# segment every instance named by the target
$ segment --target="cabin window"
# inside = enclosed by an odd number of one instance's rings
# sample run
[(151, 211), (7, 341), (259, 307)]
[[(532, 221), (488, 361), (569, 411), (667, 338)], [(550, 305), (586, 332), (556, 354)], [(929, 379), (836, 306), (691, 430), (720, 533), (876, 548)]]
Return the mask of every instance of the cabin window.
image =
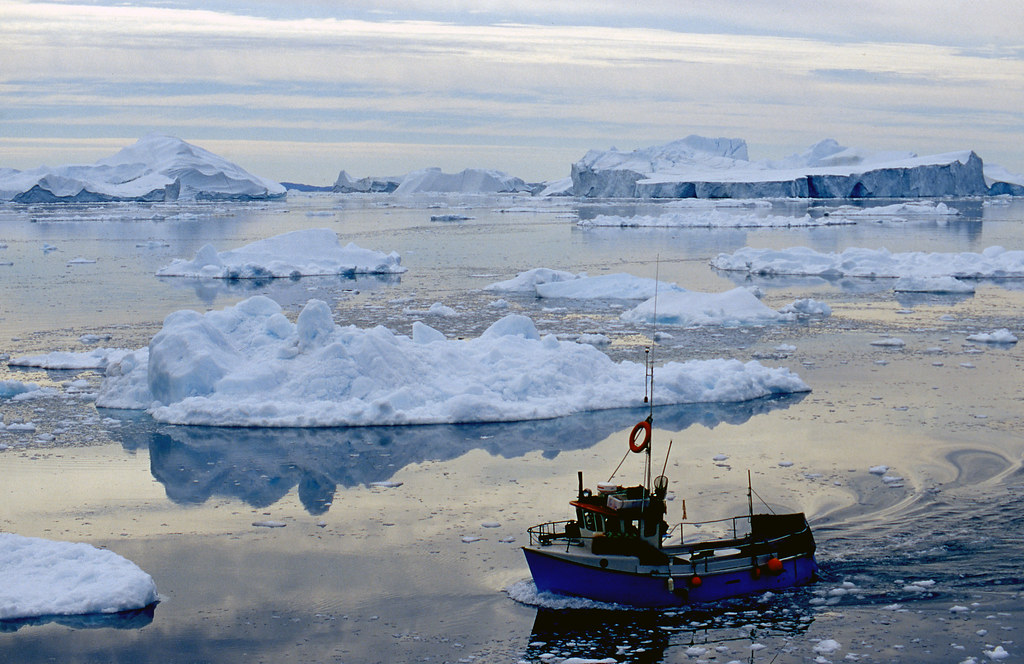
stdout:
[(596, 522), (594, 513), (586, 510), (583, 510), (583, 522), (584, 526), (587, 530), (596, 531), (598, 530)]

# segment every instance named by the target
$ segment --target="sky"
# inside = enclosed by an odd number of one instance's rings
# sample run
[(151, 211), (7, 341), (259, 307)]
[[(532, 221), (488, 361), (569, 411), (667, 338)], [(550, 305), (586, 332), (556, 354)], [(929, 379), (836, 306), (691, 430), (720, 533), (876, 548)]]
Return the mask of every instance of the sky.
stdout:
[(589, 149), (630, 149), (665, 143), (692, 134), (746, 139), (751, 159), (782, 158), (825, 138), (865, 149), (910, 151), (923, 155), (973, 149), (985, 160), (1024, 174), (1024, 4), (1020, 0), (972, 1), (680, 0), (578, 0), (563, 3), (546, 0), (289, 0), (48, 1), (0, 0), (0, 167), (21, 169), (96, 161), (152, 132), (180, 137), (276, 181), (332, 184), (342, 168), (353, 176), (402, 174), (421, 168), (494, 168), (531, 181), (562, 178)]

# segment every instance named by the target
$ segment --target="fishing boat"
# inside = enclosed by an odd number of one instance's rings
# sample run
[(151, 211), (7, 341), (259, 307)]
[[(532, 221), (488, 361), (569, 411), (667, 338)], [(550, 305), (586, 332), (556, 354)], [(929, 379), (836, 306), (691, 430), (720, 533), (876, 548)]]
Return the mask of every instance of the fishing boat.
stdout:
[(671, 448), (670, 440), (661, 474), (652, 480), (653, 366), (648, 349), (645, 402), (650, 404), (649, 415), (630, 431), (629, 446), (612, 479), (630, 454), (644, 454), (643, 481), (629, 487), (610, 481), (596, 484), (596, 492), (584, 487), (583, 473), (579, 471), (577, 496), (569, 503), (575, 510), (575, 519), (547, 522), (528, 529), (529, 545), (522, 547), (538, 591), (581, 597), (603, 602), (645, 607), (678, 607), (809, 584), (816, 578), (815, 542), (804, 513), (775, 514), (765, 502), (766, 513), (754, 513), (753, 492), (748, 471), (746, 514), (705, 522), (687, 521), (685, 504), (682, 500), (682, 521), (670, 528), (666, 520), (669, 481), (664, 474)]

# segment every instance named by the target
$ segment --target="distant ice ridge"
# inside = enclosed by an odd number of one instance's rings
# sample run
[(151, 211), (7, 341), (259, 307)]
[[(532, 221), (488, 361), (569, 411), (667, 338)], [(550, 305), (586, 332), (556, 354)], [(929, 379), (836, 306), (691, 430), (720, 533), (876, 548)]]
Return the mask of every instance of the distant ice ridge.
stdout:
[(0, 621), (54, 615), (59, 616), (110, 613), (143, 608), (156, 602), (158, 598), (155, 584), (152, 578), (133, 563), (112, 552), (81, 543), (60, 542), (0, 532)]
[[(591, 345), (559, 340), (551, 334), (542, 338), (530, 318), (512, 314), (497, 321), (476, 339), (453, 340), (417, 321), (409, 338), (379, 326), (371, 329), (335, 326), (327, 303), (311, 299), (293, 324), (282, 314), (280, 305), (261, 295), (225, 309), (204, 314), (186, 310), (171, 314), (148, 346), (109, 366), (96, 403), (102, 407), (147, 409), (159, 421), (178, 424), (281, 427), (358, 426), (526, 420), (552, 418), (579, 412), (642, 405), (644, 366), (629, 362), (617, 363)], [(787, 368), (768, 368), (756, 362), (718, 359), (667, 364), (658, 369), (659, 404), (742, 401), (778, 394), (810, 391), (808, 386)]]
[[(706, 138), (692, 135), (672, 143), (624, 152), (614, 149), (589, 152), (572, 167), (573, 194), (582, 197), (654, 198), (906, 198), (985, 195), (990, 192), (981, 158), (970, 150), (923, 157), (903, 152), (871, 152), (842, 146), (832, 139), (821, 141), (802, 153), (779, 160), (748, 161), (746, 142), (735, 138)], [(1016, 193), (1012, 190), (997, 193)]]
[(827, 277), (854, 277), (930, 279), (942, 277), (969, 278), (1024, 278), (1024, 251), (1008, 250), (994, 245), (979, 253), (935, 253), (919, 252), (893, 253), (885, 249), (849, 248), (840, 253), (821, 253), (807, 247), (798, 247), (780, 250), (744, 248), (730, 254), (720, 254), (710, 262), (714, 268), (724, 270), (741, 271), (759, 275), (803, 275)]
[(100, 160), (95, 165), (68, 165), (55, 168), (43, 167), (27, 171), (0, 168), (0, 199), (22, 203), (133, 201), (217, 200), (247, 200), (279, 198), (285, 196), (287, 190), (279, 183), (250, 174), (239, 166), (203, 149), (176, 138), (154, 134), (145, 137), (114, 155)]
[(442, 172), (440, 168), (429, 168), (411, 172), (403, 176), (371, 177), (354, 179), (342, 170), (332, 190), (339, 193), (392, 193), (396, 195), (405, 195), (423, 193), (448, 193), (471, 194), (532, 192), (533, 188), (521, 179), (500, 171), (484, 169), (466, 169), (458, 173), (451, 174)]
[(328, 229), (308, 229), (287, 233), (262, 240), (240, 248), (219, 252), (211, 245), (206, 245), (200, 249), (193, 260), (177, 259), (157, 272), (158, 276), (229, 279), (280, 278), (320, 275), (355, 274), (393, 274), (405, 272), (407, 268), (401, 267), (401, 257), (395, 252), (388, 254), (362, 248), (352, 243), (342, 247), (335, 231)]

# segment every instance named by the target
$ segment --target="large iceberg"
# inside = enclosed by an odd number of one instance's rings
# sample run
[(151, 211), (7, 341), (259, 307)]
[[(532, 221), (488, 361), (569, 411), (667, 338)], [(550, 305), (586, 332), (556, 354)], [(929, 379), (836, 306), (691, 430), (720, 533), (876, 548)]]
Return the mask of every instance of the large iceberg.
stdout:
[(775, 161), (748, 161), (745, 140), (690, 136), (668, 144), (624, 152), (615, 149), (589, 152), (572, 166), (573, 194), (583, 197), (671, 198), (890, 198), (984, 195), (988, 193), (981, 159), (972, 150), (922, 157), (910, 153), (870, 152), (842, 146), (832, 139), (821, 141), (802, 153)]
[(21, 203), (135, 201), (148, 202), (186, 200), (251, 200), (285, 197), (286, 189), (279, 183), (250, 174), (239, 166), (203, 149), (176, 138), (153, 134), (145, 137), (114, 155), (100, 160), (92, 165), (69, 165), (53, 168), (43, 166), (32, 170), (0, 169), (0, 199)]
[(203, 246), (192, 260), (177, 259), (157, 272), (157, 276), (229, 279), (289, 278), (319, 275), (393, 274), (404, 273), (407, 269), (401, 265), (401, 258), (396, 252), (386, 253), (361, 248), (353, 243), (342, 246), (337, 235), (333, 230), (321, 228), (295, 231), (264, 239), (236, 249), (219, 252), (210, 244)]
[(332, 190), (338, 193), (392, 193), (398, 195), (430, 193), (463, 194), (532, 193), (535, 188), (521, 179), (496, 170), (469, 168), (457, 173), (446, 173), (436, 167), (414, 171), (402, 176), (390, 176), (382, 177), (372, 176), (356, 179), (352, 178), (346, 171), (341, 170)]
[[(226, 309), (201, 314), (186, 310), (171, 314), (148, 346), (109, 366), (97, 400), (97, 406), (146, 409), (159, 422), (197, 425), (287, 427), (352, 426), (513, 421), (552, 418), (580, 412), (642, 405), (645, 370), (642, 364), (614, 361), (592, 346), (540, 335), (530, 318), (513, 314), (496, 321), (479, 338), (452, 341), (426, 324), (414, 322), (412, 337), (398, 335), (381, 326), (370, 329), (336, 326), (327, 303), (311, 299), (292, 324), (273, 300), (258, 295)], [(742, 401), (773, 395), (810, 391), (807, 385), (787, 368), (769, 368), (755, 362), (717, 359), (666, 364), (658, 369), (659, 404)]]

